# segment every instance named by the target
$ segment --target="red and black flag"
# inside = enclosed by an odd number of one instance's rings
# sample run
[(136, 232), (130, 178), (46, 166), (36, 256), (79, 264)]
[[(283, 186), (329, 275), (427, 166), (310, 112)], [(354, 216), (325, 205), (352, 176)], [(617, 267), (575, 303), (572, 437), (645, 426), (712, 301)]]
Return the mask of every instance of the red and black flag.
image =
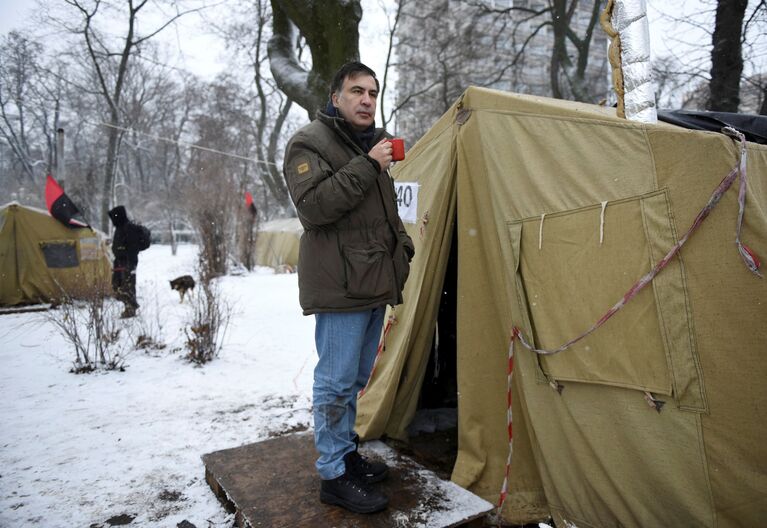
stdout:
[(251, 214), (255, 217), (257, 213), (257, 209), (255, 205), (253, 197), (249, 191), (245, 191), (245, 196), (246, 206)]
[(70, 228), (75, 228), (90, 227), (83, 217), (80, 211), (51, 175), (47, 175), (45, 192), (46, 204), (50, 214), (66, 226)]

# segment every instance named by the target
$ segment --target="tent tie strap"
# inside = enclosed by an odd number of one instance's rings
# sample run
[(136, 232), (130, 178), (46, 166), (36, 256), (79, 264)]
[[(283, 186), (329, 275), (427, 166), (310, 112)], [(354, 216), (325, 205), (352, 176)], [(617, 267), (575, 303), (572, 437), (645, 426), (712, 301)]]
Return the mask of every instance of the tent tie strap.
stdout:
[(604, 228), (605, 210), (608, 203), (607, 201), (603, 201), (601, 202), (600, 225), (600, 239), (599, 237), (600, 243), (600, 247), (603, 243), (604, 235)]
[[(663, 258), (659, 260), (651, 270), (642, 277), (597, 321), (585, 332), (554, 349), (549, 350), (536, 348), (527, 340), (517, 326), (513, 325), (508, 352), (507, 395), (507, 425), (509, 448), (504, 480), (496, 513), (500, 519), (503, 506), (508, 493), (508, 480), (512, 451), (512, 398), (511, 385), (513, 369), (514, 344), (517, 340), (527, 349), (537, 354), (547, 356), (557, 354), (567, 349), (592, 333), (601, 326), (630, 301), (656, 277), (676, 255), (720, 201), (725, 192), (730, 188), (736, 178), (740, 177), (738, 200), (739, 207), (736, 225), (736, 244), (739, 253), (746, 267), (759, 278), (764, 278), (759, 269), (761, 265), (759, 258), (750, 248), (741, 242), (740, 236), (744, 212), (747, 180), (747, 153), (745, 135), (731, 127), (724, 127), (721, 131), (739, 143), (739, 160), (728, 174), (715, 189), (706, 204), (696, 217), (688, 230)], [(665, 402), (658, 400), (649, 393), (645, 393), (645, 399), (658, 413)], [(541, 228), (544, 221), (541, 217)]]
[(374, 374), (380, 358), (385, 349), (386, 338), (390, 331), (393, 325), (397, 324), (396, 314), (394, 312), (395, 308), (392, 306), (392, 310), (388, 318), (380, 341), (377, 350), (376, 355), (372, 369), (366, 385), (358, 392), (358, 397), (362, 397), (365, 393), (369, 386)]

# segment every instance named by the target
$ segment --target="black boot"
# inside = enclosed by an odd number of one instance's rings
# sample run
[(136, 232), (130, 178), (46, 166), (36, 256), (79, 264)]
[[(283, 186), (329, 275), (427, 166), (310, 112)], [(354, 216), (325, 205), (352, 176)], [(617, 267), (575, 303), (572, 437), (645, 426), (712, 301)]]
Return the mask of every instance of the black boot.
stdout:
[(388, 476), (388, 467), (385, 463), (365, 458), (356, 451), (348, 452), (344, 457), (346, 471), (366, 484), (370, 484), (382, 481)]
[(382, 510), (387, 507), (389, 501), (386, 496), (353, 477), (347, 471), (344, 475), (331, 480), (321, 480), (321, 486), (320, 499), (322, 503), (337, 505), (355, 513), (373, 513)]

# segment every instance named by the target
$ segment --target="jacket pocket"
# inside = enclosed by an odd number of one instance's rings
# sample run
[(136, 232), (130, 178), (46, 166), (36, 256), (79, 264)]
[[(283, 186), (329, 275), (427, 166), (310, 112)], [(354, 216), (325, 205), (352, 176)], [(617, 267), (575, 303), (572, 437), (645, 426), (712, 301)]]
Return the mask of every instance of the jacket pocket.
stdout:
[(386, 248), (380, 244), (374, 243), (364, 247), (343, 246), (343, 251), (346, 281), (346, 297), (360, 299), (371, 299), (385, 296), (391, 292), (391, 269)]

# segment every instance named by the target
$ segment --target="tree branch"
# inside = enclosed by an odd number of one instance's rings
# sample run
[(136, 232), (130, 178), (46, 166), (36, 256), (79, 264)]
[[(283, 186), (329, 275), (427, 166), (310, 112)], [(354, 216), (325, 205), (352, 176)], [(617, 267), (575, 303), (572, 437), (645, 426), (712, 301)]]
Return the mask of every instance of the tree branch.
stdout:
[(282, 9), (277, 0), (271, 0), (273, 12), (272, 20), (273, 28), (273, 34), (268, 43), (267, 50), (270, 62), (270, 69), (277, 84), (286, 95), (305, 109), (318, 108), (321, 104), (312, 94), (307, 92), (306, 88), (309, 83), (309, 72), (301, 66), (294, 51), (295, 33), (295, 26)]

